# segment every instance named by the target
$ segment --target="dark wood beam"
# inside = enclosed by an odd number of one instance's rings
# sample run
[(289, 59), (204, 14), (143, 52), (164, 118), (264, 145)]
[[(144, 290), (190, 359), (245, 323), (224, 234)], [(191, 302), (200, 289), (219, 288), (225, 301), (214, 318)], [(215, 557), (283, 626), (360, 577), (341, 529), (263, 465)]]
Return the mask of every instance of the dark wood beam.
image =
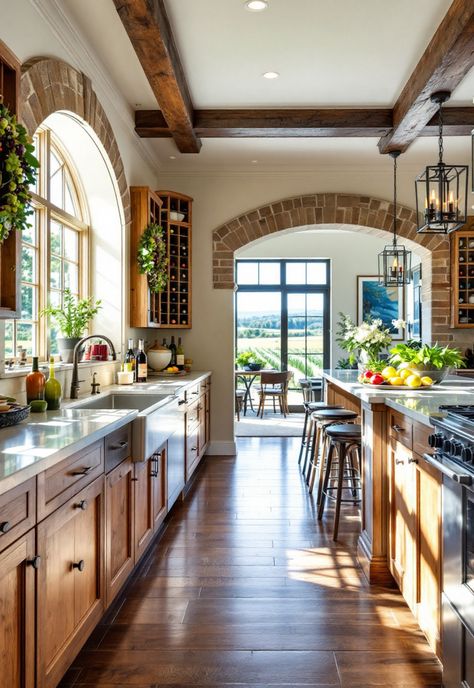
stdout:
[(430, 96), (437, 91), (453, 91), (460, 83), (474, 64), (474, 2), (470, 0), (454, 0), (398, 98), (393, 111), (393, 129), (379, 140), (380, 153), (385, 153), (396, 149), (404, 151), (422, 131), (438, 110), (438, 106), (430, 101)]
[(124, 26), (155, 96), (167, 127), (181, 153), (198, 153), (201, 147), (201, 143), (193, 128), (193, 108), (184, 73), (173, 37), (163, 0), (114, 0), (117, 11)]
[[(392, 111), (387, 109), (359, 109), (245, 110), (197, 110), (194, 114), (194, 130), (201, 138), (221, 138), (258, 137), (262, 138), (285, 137), (378, 137), (392, 129)], [(142, 138), (170, 138), (172, 134), (162, 113), (158, 111), (136, 111), (135, 116), (136, 131)], [(469, 135), (474, 127), (474, 107), (448, 107), (444, 110), (445, 134), (458, 136)], [(437, 134), (437, 118), (433, 117), (419, 134), (423, 136), (432, 136)]]

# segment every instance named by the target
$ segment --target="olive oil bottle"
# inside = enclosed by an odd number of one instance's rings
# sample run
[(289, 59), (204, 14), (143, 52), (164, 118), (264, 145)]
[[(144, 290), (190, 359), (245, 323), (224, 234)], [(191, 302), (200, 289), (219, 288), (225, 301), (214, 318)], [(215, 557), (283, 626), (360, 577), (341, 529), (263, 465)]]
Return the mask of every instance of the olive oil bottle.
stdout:
[(55, 378), (54, 362), (54, 358), (50, 356), (50, 368), (49, 377), (45, 384), (44, 397), (48, 405), (48, 410), (57, 410), (60, 408), (62, 396), (62, 390), (60, 382)]

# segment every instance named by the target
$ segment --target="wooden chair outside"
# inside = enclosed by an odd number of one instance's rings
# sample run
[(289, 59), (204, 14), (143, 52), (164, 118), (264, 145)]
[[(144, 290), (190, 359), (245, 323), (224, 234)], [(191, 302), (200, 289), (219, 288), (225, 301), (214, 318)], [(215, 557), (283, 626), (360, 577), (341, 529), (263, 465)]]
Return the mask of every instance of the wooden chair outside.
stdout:
[(245, 399), (246, 391), (241, 389), (236, 389), (235, 392), (235, 409), (237, 416), (237, 421), (240, 421), (240, 415), (242, 411)]
[(260, 377), (261, 381), (261, 385), (257, 388), (259, 395), (259, 405), (257, 415), (263, 418), (265, 407), (265, 401), (271, 398), (274, 412), (276, 412), (276, 400), (278, 400), (280, 411), (285, 417), (289, 413), (288, 402), (288, 390), (289, 382), (293, 375), (289, 370), (285, 372), (262, 372)]

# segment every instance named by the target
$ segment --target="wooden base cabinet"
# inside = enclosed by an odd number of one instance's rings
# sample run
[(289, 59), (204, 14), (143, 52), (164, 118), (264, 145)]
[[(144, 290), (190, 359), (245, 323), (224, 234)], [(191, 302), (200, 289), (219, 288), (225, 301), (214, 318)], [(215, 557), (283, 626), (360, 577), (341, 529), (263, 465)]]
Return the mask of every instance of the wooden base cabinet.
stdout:
[(35, 554), (35, 532), (31, 530), (4, 551), (0, 556), (0, 688), (35, 688), (35, 584), (36, 570), (33, 565)]
[(139, 560), (147, 548), (164, 519), (167, 511), (166, 476), (166, 448), (163, 447), (145, 462), (134, 463), (135, 491), (134, 497), (135, 505), (134, 540), (135, 563)]
[(106, 602), (108, 607), (120, 590), (134, 568), (135, 555), (134, 548), (134, 466), (131, 458), (127, 458), (106, 476)]
[(37, 688), (54, 688), (64, 674), (104, 612), (104, 556), (103, 549), (104, 533), (104, 480), (102, 476), (80, 492), (38, 525), (37, 529), (38, 551), (41, 561), (38, 571), (37, 602)]

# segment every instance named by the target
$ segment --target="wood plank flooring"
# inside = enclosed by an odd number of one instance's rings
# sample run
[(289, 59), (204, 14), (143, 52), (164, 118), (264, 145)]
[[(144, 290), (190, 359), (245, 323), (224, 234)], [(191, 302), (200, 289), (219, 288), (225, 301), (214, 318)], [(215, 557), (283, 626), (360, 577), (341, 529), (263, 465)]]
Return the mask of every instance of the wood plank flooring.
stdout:
[(207, 458), (187, 499), (170, 514), (166, 530), (137, 578), (129, 585), (117, 606), (97, 628), (60, 686), (115, 688), (195, 688), (235, 686), (241, 688), (298, 687), (314, 688), (379, 686), (409, 688), (441, 686), (440, 667), (398, 591), (368, 587), (354, 554), (360, 519), (355, 508), (343, 507), (339, 544), (332, 541), (332, 512), (319, 524), (315, 517), (315, 504), (308, 495), (297, 466), (298, 439), (290, 438), (245, 438), (238, 441), (239, 457)]

